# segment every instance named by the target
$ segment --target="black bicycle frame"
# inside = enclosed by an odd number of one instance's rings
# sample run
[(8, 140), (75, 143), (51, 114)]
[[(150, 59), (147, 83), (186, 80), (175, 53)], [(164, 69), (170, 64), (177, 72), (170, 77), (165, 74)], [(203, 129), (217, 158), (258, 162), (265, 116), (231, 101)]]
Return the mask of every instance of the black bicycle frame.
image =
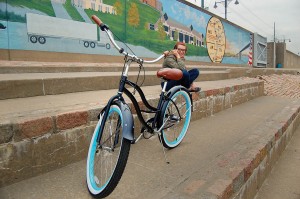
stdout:
[[(142, 124), (147, 130), (149, 132), (153, 133), (155, 126), (156, 124), (157, 126), (157, 117), (160, 115), (161, 107), (163, 103), (163, 99), (164, 94), (163, 92), (161, 93), (159, 102), (156, 108), (150, 105), (145, 97), (145, 96), (141, 88), (136, 84), (128, 80), (127, 79), (126, 84), (129, 85), (135, 89), (139, 94), (144, 104), (149, 110), (150, 111), (141, 110), (139, 105), (137, 101), (131, 92), (126, 88), (124, 88), (124, 93), (128, 96), (131, 101), (132, 102), (137, 114), (139, 120)], [(155, 116), (151, 126), (149, 126), (142, 116), (142, 112), (155, 113)]]
[[(118, 92), (118, 94), (110, 98), (107, 104), (103, 109), (100, 114), (101, 115), (105, 111), (103, 117), (103, 121), (106, 121), (110, 108), (114, 103), (120, 106), (125, 117), (123, 117), (125, 124), (128, 124), (123, 127), (123, 136), (128, 139), (134, 142), (133, 123), (132, 114), (122, 95), (124, 93), (128, 96), (132, 103), (136, 111), (139, 120), (149, 133), (153, 133), (155, 128), (158, 127), (158, 120), (161, 113), (162, 107), (165, 101), (171, 100), (174, 105), (178, 109), (176, 105), (169, 97), (165, 95), (165, 90), (163, 89), (160, 95), (160, 99), (156, 108), (150, 105), (147, 100), (141, 88), (136, 84), (128, 80), (127, 77), (128, 70), (132, 60), (125, 57), (125, 62), (123, 72), (120, 81)], [(126, 84), (135, 89), (139, 94), (144, 104), (150, 111), (141, 110), (139, 105), (137, 101), (133, 95), (125, 86)], [(143, 117), (141, 112), (155, 113), (155, 115), (151, 126), (147, 124)], [(100, 131), (97, 138), (97, 142), (100, 142), (105, 123), (101, 122)], [(178, 88), (174, 87), (168, 92), (172, 97), (172, 94), (178, 90)], [(192, 101), (191, 95), (189, 95), (191, 100)]]
[[(164, 92), (161, 93), (160, 96), (159, 102), (156, 108), (150, 105), (147, 100), (141, 88), (136, 84), (128, 80), (127, 81), (127, 76), (122, 75), (118, 92), (118, 94), (110, 98), (110, 99), (107, 104), (103, 109), (100, 114), (101, 114), (105, 111), (104, 115), (103, 116), (103, 121), (107, 120), (109, 110), (112, 105), (117, 102), (122, 104), (126, 104), (124, 99), (122, 95), (124, 93), (129, 98), (133, 105), (136, 111), (139, 120), (142, 124), (149, 132), (153, 133), (155, 127), (158, 123), (157, 119), (158, 119), (163, 104), (164, 98)], [(142, 101), (149, 110), (150, 111), (147, 111), (141, 110), (139, 105), (137, 101), (133, 95), (125, 86), (126, 83), (128, 85), (135, 89), (139, 94), (142, 100)], [(151, 126), (150, 127), (144, 119), (141, 112), (144, 112), (155, 113), (155, 116)], [(100, 127), (100, 131), (97, 139), (98, 143), (100, 142), (105, 123), (103, 122)], [(133, 141), (135, 140), (130, 140)]]

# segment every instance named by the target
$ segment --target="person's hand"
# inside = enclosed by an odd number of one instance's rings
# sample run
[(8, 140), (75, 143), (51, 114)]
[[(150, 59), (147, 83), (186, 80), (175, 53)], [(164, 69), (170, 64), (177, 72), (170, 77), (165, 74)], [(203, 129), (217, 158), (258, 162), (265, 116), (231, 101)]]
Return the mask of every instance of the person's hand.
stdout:
[(174, 49), (169, 52), (173, 54), (174, 54), (178, 60), (180, 57), (180, 56), (177, 49)]
[(165, 51), (163, 52), (164, 56), (165, 57), (169, 55), (170, 51)]

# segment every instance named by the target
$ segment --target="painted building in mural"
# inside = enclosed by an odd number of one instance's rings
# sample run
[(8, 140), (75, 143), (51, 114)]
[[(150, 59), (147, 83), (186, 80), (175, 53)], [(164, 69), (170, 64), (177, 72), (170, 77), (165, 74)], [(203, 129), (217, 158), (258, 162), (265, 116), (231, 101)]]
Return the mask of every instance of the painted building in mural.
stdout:
[(150, 6), (151, 6), (156, 9), (160, 11), (162, 10), (162, 5), (160, 1), (158, 0), (140, 0), (141, 2)]
[[(10, 1), (5, 2), (0, 0), (0, 27), (4, 27), (0, 30), (0, 49), (40, 51), (111, 55), (118, 55), (118, 53), (112, 48), (106, 35), (100, 31), (91, 20), (90, 16), (95, 14), (103, 21), (110, 26), (111, 30), (117, 35), (119, 44), (123, 42), (131, 45), (131, 48), (138, 56), (155, 58), (164, 51), (172, 48), (177, 41), (185, 42), (189, 49), (186, 59), (193, 61), (212, 62), (218, 63), (247, 65), (249, 59), (248, 57), (250, 50), (250, 32), (235, 25), (211, 15), (200, 8), (190, 6), (181, 1), (158, 0), (46, 0), (42, 2), (35, 0), (14, 2)], [(40, 25), (40, 20), (34, 20), (33, 17), (42, 18), (48, 22)], [(41, 27), (40, 29), (33, 29), (36, 27)], [(26, 13), (32, 13), (32, 16)], [(215, 31), (213, 35), (211, 31)]]
[(113, 14), (117, 14), (113, 6), (109, 5), (103, 3), (103, 0), (72, 0), (72, 5), (75, 6), (85, 9), (91, 9), (95, 11), (99, 11), (105, 13)]
[(163, 22), (164, 29), (167, 35), (170, 39), (171, 40), (183, 42), (188, 44), (192, 44), (198, 46), (202, 46), (203, 44), (203, 34), (195, 30), (194, 30), (192, 25), (188, 26), (185, 24), (183, 24), (176, 20), (168, 17), (167, 13), (166, 13), (161, 17), (161, 21)]

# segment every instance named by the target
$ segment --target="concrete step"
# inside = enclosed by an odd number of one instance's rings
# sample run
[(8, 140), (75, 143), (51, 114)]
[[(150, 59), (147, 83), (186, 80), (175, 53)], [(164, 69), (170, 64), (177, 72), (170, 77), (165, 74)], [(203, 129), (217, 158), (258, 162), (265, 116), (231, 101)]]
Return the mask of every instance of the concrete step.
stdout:
[[(87, 91), (117, 89), (118, 89), (121, 72), (70, 72), (68, 73), (29, 73), (7, 74), (0, 74), (0, 91), (1, 89), (0, 99), (5, 99), (29, 97), (35, 96), (52, 95)], [(196, 81), (202, 81), (228, 79), (228, 71), (202, 71), (200, 76)], [(141, 72), (138, 83), (140, 84), (144, 81), (143, 85), (146, 86), (160, 85), (160, 79), (156, 75), (156, 71), (146, 71), (144, 76), (144, 72)], [(133, 71), (129, 73), (129, 80), (136, 82), (139, 72)]]
[[(93, 63), (63, 62), (65, 63), (59, 62), (27, 62), (9, 61), (11, 62), (0, 61), (0, 73), (6, 74), (13, 73), (56, 73), (79, 72), (118, 72), (123, 70), (123, 63)], [(199, 70), (204, 71), (208, 70), (211, 71), (223, 71), (227, 69), (234, 68), (238, 67), (221, 66), (223, 67), (218, 66), (214, 66), (192, 65), (187, 65), (191, 68), (199, 68)], [(145, 64), (144, 66), (145, 70), (150, 71), (156, 71), (161, 68), (162, 64), (150, 64), (152, 65)], [(139, 65), (132, 63), (130, 70), (133, 71), (139, 71)]]
[[(67, 72), (63, 73), (18, 73), (0, 74), (0, 100), (6, 99), (21, 98), (36, 96), (53, 95), (78, 92), (115, 89), (118, 88), (119, 79), (120, 79), (121, 72)], [(283, 71), (272, 70), (268, 71), (260, 70), (247, 71), (244, 69), (229, 69), (225, 70), (210, 70), (200, 71), (200, 75), (197, 79), (196, 82), (207, 81), (211, 81), (243, 77), (255, 77), (259, 75), (280, 74), (286, 73), (287, 74), (293, 74), (297, 71)], [(138, 84), (143, 83), (144, 86), (160, 85), (160, 80), (156, 75), (156, 70), (154, 71), (146, 71), (144, 76), (143, 70), (140, 74)], [(138, 71), (131, 71), (129, 74), (129, 79), (134, 82), (136, 82)]]
[[(253, 198), (256, 192), (269, 172), (297, 128), (299, 121), (300, 101), (283, 98), (263, 96), (214, 114), (200, 120), (195, 120), (191, 123), (188, 134), (180, 145), (175, 149), (165, 151), (170, 164), (164, 162), (163, 153), (158, 139), (143, 140), (132, 146), (125, 171), (118, 186), (108, 198), (115, 199), (119, 198), (126, 199), (141, 198), (150, 199), (155, 198), (160, 199), (183, 198), (187, 199), (196, 198)], [(0, 188), (0, 198), (20, 198), (24, 199), (47, 198), (76, 198), (80, 199), (91, 198), (85, 184), (85, 159), (51, 172)], [(71, 156), (77, 152), (69, 148)], [(18, 171), (26, 170), (26, 166), (24, 165)], [(27, 148), (23, 145), (19, 150)], [(23, 156), (20, 150), (18, 155)], [(33, 169), (39, 169), (38, 165)]]
[[(44, 173), (83, 159), (85, 158), (91, 136), (97, 120), (97, 116), (99, 112), (104, 106), (110, 97), (118, 92), (115, 90), (103, 90), (101, 91), (82, 92), (56, 95), (51, 95), (3, 100), (0, 100), (0, 152), (1, 156), (0, 165), (0, 187)], [(225, 80), (196, 82), (196, 85), (202, 88), (201, 92), (193, 94), (193, 99), (194, 111), (191, 118), (195, 120), (212, 115), (216, 113), (253, 99), (263, 95), (263, 81), (251, 78), (238, 78)], [(146, 96), (150, 103), (156, 106), (159, 96), (161, 90), (160, 86), (148, 86), (143, 88)], [(135, 119), (135, 133), (139, 133), (140, 123)]]
[[(68, 93), (89, 91), (114, 89), (118, 88), (118, 84), (123, 66), (121, 63), (80, 63), (42, 62), (0, 61), (0, 90), (2, 91), (0, 94), (0, 100), (6, 99), (21, 98), (36, 96), (53, 95)], [(198, 68), (201, 72), (201, 76), (197, 81), (228, 79), (228, 73), (225, 68), (218, 67), (198, 66), (192, 66)], [(161, 64), (152, 64), (150, 65), (145, 65), (145, 80), (143, 85), (146, 86), (159, 85), (160, 81), (156, 76), (156, 71), (161, 68)], [(138, 74), (139, 66), (136, 64), (132, 64), (128, 78), (135, 82)], [(141, 71), (140, 84), (143, 80), (144, 71)]]
[[(0, 100), (7, 99), (21, 98), (37, 96), (52, 95), (68, 93), (91, 91), (102, 90), (115, 89), (117, 88), (123, 66), (121, 63), (89, 63), (35, 62), (7, 61), (0, 61)], [(211, 81), (243, 77), (255, 77), (259, 75), (282, 74), (297, 74), (298, 71), (294, 70), (274, 69), (258, 69), (245, 67), (215, 66), (209, 66), (189, 65), (188, 68), (198, 68), (200, 71), (200, 75), (197, 81)], [(161, 64), (152, 64), (150, 65), (145, 65), (145, 80), (143, 85), (146, 86), (159, 85), (160, 81), (156, 76), (156, 71), (161, 68)], [(135, 82), (138, 74), (138, 64), (133, 64), (130, 70), (129, 79)], [(139, 82), (140, 84), (143, 80), (144, 71), (141, 71)]]

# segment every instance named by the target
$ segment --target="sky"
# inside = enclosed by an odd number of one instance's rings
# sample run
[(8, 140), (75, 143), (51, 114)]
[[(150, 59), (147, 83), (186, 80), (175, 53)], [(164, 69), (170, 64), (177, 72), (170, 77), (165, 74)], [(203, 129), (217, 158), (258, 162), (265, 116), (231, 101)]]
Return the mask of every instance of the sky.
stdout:
[[(286, 42), (288, 50), (300, 56), (300, 0), (238, 0), (239, 4), (237, 6), (235, 3), (236, 0), (228, 0), (227, 16), (227, 20), (244, 28), (252, 32), (256, 32), (260, 35), (267, 38), (268, 42), (274, 41), (274, 22), (275, 24), (275, 38), (276, 42)], [(204, 7), (208, 7), (208, 11), (225, 19), (225, 13), (224, 0), (218, 0), (217, 8), (215, 10), (214, 5), (217, 0), (204, 0)], [(200, 7), (201, 7), (201, 0), (185, 0)]]

